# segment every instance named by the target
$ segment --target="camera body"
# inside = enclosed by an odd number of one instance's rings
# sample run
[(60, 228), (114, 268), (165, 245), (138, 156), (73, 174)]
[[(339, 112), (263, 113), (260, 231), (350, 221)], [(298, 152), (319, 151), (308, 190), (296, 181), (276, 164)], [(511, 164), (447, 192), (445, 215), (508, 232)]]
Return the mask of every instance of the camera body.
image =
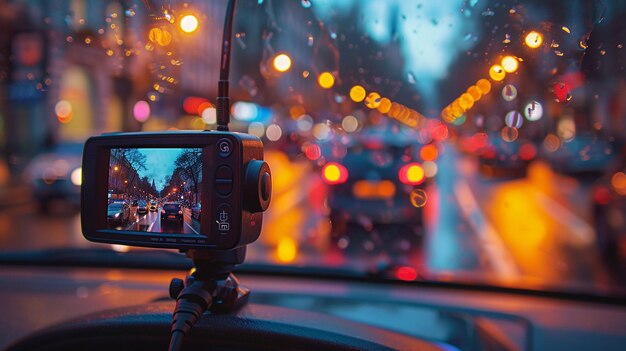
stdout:
[(271, 171), (263, 159), (263, 145), (259, 138), (246, 134), (215, 131), (174, 131), (161, 133), (115, 133), (92, 137), (86, 141), (83, 156), (81, 197), (81, 226), (85, 238), (91, 241), (137, 246), (185, 249), (231, 250), (254, 242), (260, 234), (264, 210), (268, 207), (271, 196)]

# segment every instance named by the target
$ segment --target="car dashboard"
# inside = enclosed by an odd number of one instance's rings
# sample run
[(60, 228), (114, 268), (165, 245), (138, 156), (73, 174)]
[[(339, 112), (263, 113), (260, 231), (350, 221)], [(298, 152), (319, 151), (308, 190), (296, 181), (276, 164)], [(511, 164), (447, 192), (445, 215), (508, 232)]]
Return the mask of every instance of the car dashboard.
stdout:
[[(241, 283), (252, 289), (249, 303), (239, 311), (226, 316), (204, 315), (188, 346), (192, 349), (204, 349), (210, 344), (221, 350), (292, 349), (308, 349), (307, 345), (329, 349), (434, 350), (620, 350), (626, 342), (626, 307), (598, 302), (588, 302), (512, 293), (402, 284), (255, 274), (240, 274)], [(91, 326), (101, 338), (113, 326), (119, 336), (125, 324), (130, 332), (150, 328), (166, 342), (169, 335), (169, 320), (175, 302), (167, 297), (169, 281), (172, 277), (183, 277), (186, 272), (130, 269), (6, 266), (0, 273), (0, 298), (2, 309), (0, 348), (4, 349), (22, 339), (21, 349), (32, 349), (32, 341), (40, 343), (59, 329)], [(265, 343), (239, 344), (219, 343), (228, 338), (234, 340), (265, 340)], [(219, 334), (210, 332), (216, 328), (226, 329)], [(263, 339), (259, 335), (275, 335)], [(74, 326), (65, 322), (74, 319)]]

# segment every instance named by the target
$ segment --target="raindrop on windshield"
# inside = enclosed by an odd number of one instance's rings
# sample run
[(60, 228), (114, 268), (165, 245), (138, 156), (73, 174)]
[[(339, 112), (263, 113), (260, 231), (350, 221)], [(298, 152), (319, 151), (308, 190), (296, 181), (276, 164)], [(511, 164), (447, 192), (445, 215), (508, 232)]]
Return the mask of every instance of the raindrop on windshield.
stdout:
[(307, 37), (307, 45), (309, 46), (313, 46), (314, 42), (314, 38), (312, 34), (310, 32)]
[(301, 0), (301, 5), (305, 8), (310, 8), (312, 5), (311, 1), (309, 0)]
[(246, 33), (244, 32), (240, 32), (235, 34), (235, 39), (236, 41), (242, 49), (246, 49), (247, 46), (246, 45), (244, 41), (245, 36), (246, 38)]
[(588, 48), (588, 44), (587, 43), (588, 39), (588, 35), (583, 35), (579, 41), (579, 43), (578, 44), (580, 49), (585, 50)]
[(511, 35), (507, 33), (505, 34), (505, 38), (502, 42), (505, 44), (507, 44), (511, 42), (510, 36)]
[(486, 16), (484, 17), (490, 16), (494, 16), (495, 12), (488, 8), (486, 10), (482, 12), (482, 16)]
[(517, 96), (517, 90), (515, 86), (511, 84), (508, 84), (503, 87), (502, 92), (502, 96), (505, 101), (510, 101), (514, 100)]
[(407, 82), (410, 84), (414, 84), (416, 83), (416, 79), (414, 74), (412, 72), (408, 72), (407, 75)]
[(240, 79), (239, 84), (239, 86), (243, 89), (248, 92), (248, 94), (252, 97), (256, 96), (258, 92), (258, 88), (256, 83), (254, 79), (247, 75), (245, 75)]
[(508, 127), (515, 128), (519, 128), (522, 126), (523, 122), (523, 118), (520, 112), (513, 110), (507, 113), (505, 117), (505, 123)]
[(422, 207), (426, 204), (427, 200), (427, 196), (426, 192), (422, 189), (414, 189), (410, 194), (410, 201), (413, 206), (417, 208), (421, 208)]
[(594, 2), (595, 7), (595, 13), (597, 14), (595, 18), (595, 23), (598, 24), (602, 23), (605, 17), (607, 8), (605, 3), (601, 0)]
[(127, 17), (131, 17), (135, 16), (136, 13), (133, 8), (130, 8), (125, 11), (125, 16)]

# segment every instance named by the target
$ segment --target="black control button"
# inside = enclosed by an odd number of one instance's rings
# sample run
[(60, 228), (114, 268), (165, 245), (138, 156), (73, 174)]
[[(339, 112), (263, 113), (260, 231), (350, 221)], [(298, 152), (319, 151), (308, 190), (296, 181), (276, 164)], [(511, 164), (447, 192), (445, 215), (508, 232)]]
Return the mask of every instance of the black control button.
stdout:
[(215, 218), (215, 222), (217, 227), (217, 231), (222, 235), (226, 235), (230, 232), (232, 224), (232, 212), (230, 206), (226, 204), (222, 204), (217, 207), (217, 212)]
[(231, 168), (227, 166), (219, 166), (216, 171), (215, 176), (215, 189), (218, 194), (223, 195), (228, 195), (232, 192), (233, 184), (233, 172)]
[(218, 141), (217, 145), (218, 151), (220, 156), (224, 158), (229, 156), (232, 152), (233, 146), (232, 142), (228, 139), (227, 138), (223, 138)]

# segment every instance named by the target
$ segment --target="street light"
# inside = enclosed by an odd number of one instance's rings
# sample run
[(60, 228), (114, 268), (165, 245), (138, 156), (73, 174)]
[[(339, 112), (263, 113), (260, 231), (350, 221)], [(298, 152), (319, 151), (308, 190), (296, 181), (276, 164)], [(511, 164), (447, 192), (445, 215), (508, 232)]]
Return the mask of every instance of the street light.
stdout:
[(186, 15), (181, 18), (179, 25), (182, 31), (186, 33), (191, 33), (197, 30), (198, 26), (198, 19), (193, 15)]

